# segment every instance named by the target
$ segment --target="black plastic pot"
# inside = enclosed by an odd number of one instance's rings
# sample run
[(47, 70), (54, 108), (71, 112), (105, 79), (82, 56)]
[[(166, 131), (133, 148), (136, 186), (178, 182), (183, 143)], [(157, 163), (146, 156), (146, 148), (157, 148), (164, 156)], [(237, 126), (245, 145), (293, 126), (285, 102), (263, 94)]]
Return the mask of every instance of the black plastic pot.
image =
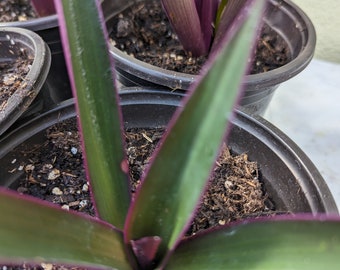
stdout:
[[(260, 170), (260, 177), (277, 210), (287, 212), (310, 212), (315, 213), (319, 212), (334, 213), (338, 212), (335, 202), (325, 182), (314, 165), (298, 147), (286, 136), (279, 130), (259, 116), (252, 117), (241, 111), (237, 111), (228, 143), (234, 153), (248, 153), (249, 160), (258, 162)], [(58, 107), (22, 126), (9, 134), (0, 141), (0, 185), (15, 188), (17, 180), (22, 173), (18, 168), (22, 161), (21, 151), (26, 150), (44, 141), (44, 133), (45, 129), (56, 123), (76, 116), (73, 100), (67, 100)], [(182, 95), (163, 91), (122, 91), (120, 95), (123, 112), (123, 116), (126, 127), (153, 127), (164, 126), (169, 120), (175, 110), (179, 106)]]
[[(312, 58), (314, 53), (316, 42), (316, 34), (312, 23), (302, 10), (289, 0), (268, 0), (268, 5), (263, 20), (265, 25), (272, 29), (286, 41), (291, 51), (291, 61), (287, 64), (274, 70), (264, 73), (259, 74), (247, 75), (244, 82), (245, 94), (241, 101), (241, 105), (247, 108), (249, 113), (251, 113), (263, 115), (276, 89), (282, 82), (286, 81), (300, 72), (308, 65)], [(133, 57), (128, 55), (111, 45), (110, 49), (118, 72), (118, 78), (123, 85), (128, 86), (137, 86), (164, 87), (179, 90), (188, 90), (191, 83), (196, 80), (196, 76), (167, 70), (156, 67), (138, 60)], [(108, 0), (104, 0), (102, 5), (105, 18), (106, 18), (108, 29), (112, 29), (112, 23), (113, 19), (118, 13), (127, 8), (135, 2), (140, 0), (132, 0), (128, 1), (122, 0), (112, 1)]]
[(59, 32), (59, 28), (57, 15), (49, 15), (51, 16), (42, 17), (26, 21), (4, 22), (0, 22), (0, 27), (18, 27), (28, 29), (35, 32), (40, 35), (50, 48), (52, 59), (50, 70), (44, 88), (45, 93), (44, 96), (44, 107), (47, 108), (57, 103), (72, 97), (72, 93), (68, 76)]
[[(42, 105), (39, 101), (33, 102), (43, 85), (47, 76), (49, 70), (51, 59), (50, 51), (45, 43), (40, 36), (33, 32), (25, 29), (17, 28), (8, 27), (4, 28), (0, 28), (0, 62), (10, 62), (15, 60), (19, 57), (24, 57), (34, 59), (29, 71), (24, 80), (13, 94), (9, 98), (6, 106), (0, 109), (0, 135), (6, 131), (16, 120), (24, 114), (29, 115)], [(32, 107), (28, 108), (32, 103)]]

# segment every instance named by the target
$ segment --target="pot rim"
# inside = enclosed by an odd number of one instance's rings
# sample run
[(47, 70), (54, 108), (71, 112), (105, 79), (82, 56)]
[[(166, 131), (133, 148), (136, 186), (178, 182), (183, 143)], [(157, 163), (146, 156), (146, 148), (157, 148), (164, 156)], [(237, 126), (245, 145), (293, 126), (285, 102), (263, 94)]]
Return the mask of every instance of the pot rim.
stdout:
[(58, 18), (56, 14), (55, 14), (47, 16), (34, 18), (26, 21), (22, 21), (4, 22), (0, 22), (0, 27), (18, 27), (28, 29), (32, 31), (37, 31), (49, 29), (59, 27), (58, 20)]

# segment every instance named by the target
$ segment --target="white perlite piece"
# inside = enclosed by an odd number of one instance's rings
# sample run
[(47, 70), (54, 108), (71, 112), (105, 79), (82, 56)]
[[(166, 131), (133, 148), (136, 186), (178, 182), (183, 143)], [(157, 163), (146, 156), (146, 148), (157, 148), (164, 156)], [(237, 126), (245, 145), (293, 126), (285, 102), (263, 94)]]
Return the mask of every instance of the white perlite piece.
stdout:
[(60, 176), (60, 171), (57, 169), (53, 169), (48, 175), (48, 180), (54, 180)]
[(52, 194), (57, 195), (62, 195), (63, 193), (58, 187), (54, 187), (52, 190)]

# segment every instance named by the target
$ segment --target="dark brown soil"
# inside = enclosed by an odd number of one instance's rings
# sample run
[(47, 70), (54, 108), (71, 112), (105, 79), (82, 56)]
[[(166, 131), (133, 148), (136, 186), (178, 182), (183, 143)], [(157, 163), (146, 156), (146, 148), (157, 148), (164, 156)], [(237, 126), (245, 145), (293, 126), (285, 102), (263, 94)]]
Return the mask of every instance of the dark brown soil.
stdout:
[(85, 173), (83, 167), (83, 163), (81, 149), (79, 145), (79, 135), (76, 129), (74, 121), (61, 124), (50, 128), (46, 135), (46, 141), (42, 144), (34, 146), (24, 150), (22, 154), (26, 157), (26, 163), (18, 165), (23, 169), (25, 173), (20, 181), (20, 185), (17, 190), (21, 193), (31, 195), (37, 198), (51, 202), (55, 204), (59, 204), (62, 208), (67, 210), (71, 209), (93, 215), (94, 213), (89, 191), (89, 184), (86, 179)]
[[(79, 143), (79, 136), (74, 120), (69, 120), (50, 128), (47, 133), (47, 139), (44, 144), (35, 146), (29, 150), (25, 149), (22, 154), (27, 161), (22, 164), (15, 164), (16, 168), (21, 167), (25, 173), (17, 190), (21, 193), (28, 194), (59, 205), (66, 210), (71, 209), (94, 215), (93, 206), (89, 192), (89, 184), (86, 179), (82, 161), (82, 153)], [(265, 205), (272, 205), (268, 200), (261, 183), (258, 178), (259, 174), (256, 162), (249, 162), (246, 154), (232, 156), (226, 146), (222, 154), (216, 163), (216, 167), (213, 174), (210, 187), (204, 196), (201, 207), (190, 232), (195, 233), (199, 230), (228, 223), (240, 219), (255, 215), (259, 215), (272, 210)], [(163, 133), (164, 129), (147, 130), (141, 129), (127, 130), (125, 134), (127, 152), (130, 170), (131, 184), (131, 189), (133, 193), (139, 184), (142, 173), (149, 162), (150, 155), (154, 150)]]
[[(27, 55), (24, 49), (22, 49), (15, 53), (19, 57), (11, 59), (2, 59), (5, 61), (0, 60), (0, 112), (4, 110), (8, 104), (7, 102), (11, 95), (19, 89), (25, 86), (24, 80), (30, 69), (31, 64), (33, 63), (33, 59), (31, 56)], [(1, 47), (1, 41), (0, 44)]]
[(0, 0), (0, 22), (24, 21), (34, 18), (38, 17), (37, 16), (35, 12), (30, 3), (30, 0)]
[[(158, 0), (139, 3), (126, 10), (114, 19), (112, 25), (107, 26), (112, 43), (119, 49), (140, 60), (162, 68), (179, 72), (193, 74), (198, 74), (202, 66), (206, 60), (206, 57), (200, 57), (196, 58), (185, 52), (172, 29), (165, 14), (162, 9)], [(251, 64), (250, 74), (255, 74), (265, 72), (282, 66), (290, 60), (290, 54), (289, 49), (285, 41), (276, 33), (268, 27), (264, 26), (257, 43), (255, 56)]]
[[(232, 221), (263, 215), (270, 215), (273, 209), (273, 204), (269, 199), (259, 179), (259, 173), (257, 163), (249, 161), (246, 154), (236, 155), (232, 155), (228, 147), (224, 146), (213, 173), (211, 177), (209, 186), (204, 195), (200, 206), (189, 230), (188, 234), (194, 234), (201, 230), (229, 223)], [(154, 150), (164, 131), (163, 129), (149, 130), (137, 130), (129, 131), (126, 133), (127, 151), (130, 168), (130, 176), (132, 180), (132, 190), (134, 191), (140, 182), (140, 178), (145, 168), (148, 164), (150, 155)]]

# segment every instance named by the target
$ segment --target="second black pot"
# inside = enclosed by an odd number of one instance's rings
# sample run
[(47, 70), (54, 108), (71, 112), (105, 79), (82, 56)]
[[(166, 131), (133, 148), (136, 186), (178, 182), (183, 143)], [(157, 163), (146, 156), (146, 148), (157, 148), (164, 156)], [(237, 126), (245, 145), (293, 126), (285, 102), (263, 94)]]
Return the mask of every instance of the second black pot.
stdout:
[[(244, 85), (245, 92), (244, 97), (240, 100), (240, 104), (247, 109), (249, 113), (263, 115), (269, 104), (273, 96), (275, 91), (280, 84), (288, 80), (300, 72), (308, 65), (312, 58), (314, 53), (316, 42), (316, 35), (315, 30), (311, 21), (301, 9), (290, 0), (269, 0), (266, 11), (263, 17), (263, 23), (270, 29), (286, 41), (290, 50), (290, 61), (285, 65), (276, 69), (263, 73), (249, 75), (245, 76)], [(162, 87), (172, 90), (181, 90), (185, 91), (189, 89), (191, 84), (197, 79), (197, 76), (167, 70), (148, 64), (128, 55), (112, 45), (111, 44), (110, 50), (113, 57), (120, 82), (125, 86), (132, 87), (136, 86), (147, 87), (154, 87), (158, 88)], [(103, 0), (102, 6), (108, 30), (112, 29), (114, 18), (122, 11), (129, 8), (134, 2), (141, 2), (146, 0), (115, 0), (117, 1)]]
[[(338, 213), (335, 202), (324, 180), (316, 168), (300, 148), (278, 129), (260, 117), (252, 117), (244, 112), (237, 110), (229, 138), (227, 143), (235, 154), (247, 153), (250, 161), (257, 161), (259, 168), (261, 181), (270, 198), (274, 202), (276, 210), (286, 212)], [(31, 148), (44, 142), (45, 129), (56, 123), (76, 116), (73, 99), (60, 104), (60, 106), (42, 115), (8, 134), (0, 142), (0, 184), (4, 186), (15, 187), (17, 179), (24, 173), (17, 168), (23, 161), (22, 150)], [(161, 91), (122, 91), (120, 95), (124, 122), (126, 127), (157, 127), (166, 125), (173, 113), (179, 105), (183, 95)]]

